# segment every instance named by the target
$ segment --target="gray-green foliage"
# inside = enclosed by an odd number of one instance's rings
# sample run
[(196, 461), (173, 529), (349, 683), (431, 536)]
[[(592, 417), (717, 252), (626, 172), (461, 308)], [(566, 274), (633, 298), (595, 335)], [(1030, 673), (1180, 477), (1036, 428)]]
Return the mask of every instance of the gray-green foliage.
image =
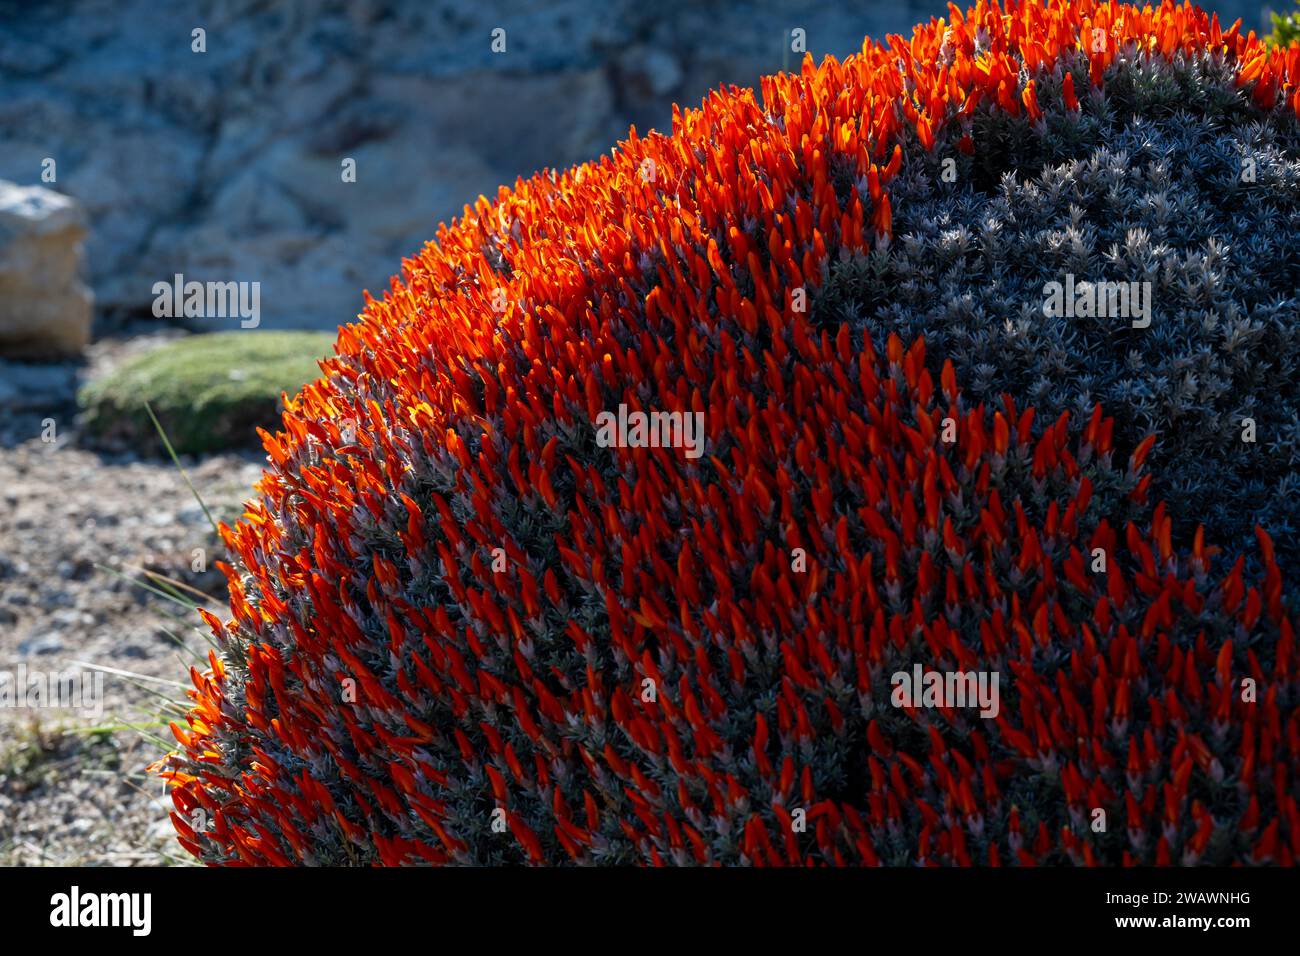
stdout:
[[(967, 399), (992, 402), (1006, 391), (1050, 420), (1063, 411), (1085, 417), (1097, 400), (1116, 419), (1115, 442), (1125, 454), (1152, 430), (1160, 435), (1151, 460), (1156, 495), (1167, 500), (1184, 541), (1204, 521), (1210, 543), (1246, 549), (1257, 521), (1272, 534), (1291, 586), (1300, 580), (1300, 224), (1300, 135), (1294, 115), (1282, 110), (1264, 117), (1204, 59), (1159, 76), (1139, 62), (1107, 83), (1107, 97), (1081, 95), (1082, 115), (1049, 109), (1047, 134), (1027, 141), (1006, 118), (991, 117), (974, 128), (975, 157), (964, 156), (942, 142), (928, 161), (910, 164), (892, 186), (896, 238), (888, 250), (838, 263), (814, 308), (821, 322), (866, 324), (874, 336), (924, 334), (935, 362), (952, 358)], [(1150, 281), (1151, 327), (1136, 330), (1126, 318), (1060, 318), (1044, 315), (1045, 285), (1071, 273), (1080, 281)], [(943, 157), (958, 156), (956, 183), (942, 181)], [(1244, 417), (1257, 421), (1257, 443), (1242, 442)], [(1059, 94), (1059, 78), (1039, 94), (1046, 109)], [(1077, 89), (1088, 90), (1086, 74), (1075, 73)]]

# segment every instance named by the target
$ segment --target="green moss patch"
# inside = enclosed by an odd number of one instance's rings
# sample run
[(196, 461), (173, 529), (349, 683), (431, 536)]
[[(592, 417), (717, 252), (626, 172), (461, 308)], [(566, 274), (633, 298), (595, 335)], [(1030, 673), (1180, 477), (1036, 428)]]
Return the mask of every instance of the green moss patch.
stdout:
[(234, 448), (259, 446), (256, 427), (272, 429), (278, 425), (282, 393), (294, 394), (321, 375), (318, 360), (333, 353), (334, 333), (237, 331), (190, 336), (136, 357), (102, 378), (87, 383), (77, 395), (86, 434), (98, 443), (128, 447), (155, 455), (164, 449), (144, 405), (148, 401), (178, 453), (201, 454)]

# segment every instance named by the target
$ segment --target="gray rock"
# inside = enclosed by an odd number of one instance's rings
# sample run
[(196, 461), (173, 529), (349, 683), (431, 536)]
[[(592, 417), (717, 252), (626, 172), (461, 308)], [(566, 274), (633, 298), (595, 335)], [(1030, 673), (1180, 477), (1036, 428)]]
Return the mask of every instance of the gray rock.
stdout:
[(38, 364), (22, 362), (11, 362), (0, 359), (0, 413), (34, 412), (66, 407), (74, 400), (76, 383), (75, 367), (69, 363)]
[(155, 232), (165, 223), (187, 217), (202, 179), (200, 169), (201, 147), (198, 139), (185, 129), (136, 130), (118, 127), (111, 129), (111, 141), (90, 153), (86, 160), (60, 173), (60, 183), (83, 199), (92, 228), (86, 248), (97, 298), (102, 308), (146, 312), (153, 301), (152, 283), (170, 278), (149, 255), (141, 255)]
[(0, 353), (12, 356), (45, 357), (78, 353), (89, 340), (92, 296), (79, 279), (82, 243), (86, 233), (83, 213), (76, 200), (39, 186), (22, 187), (0, 180)]
[(20, 656), (36, 656), (59, 653), (64, 649), (64, 640), (59, 634), (52, 632), (46, 632), (32, 637), (19, 643), (17, 648)]

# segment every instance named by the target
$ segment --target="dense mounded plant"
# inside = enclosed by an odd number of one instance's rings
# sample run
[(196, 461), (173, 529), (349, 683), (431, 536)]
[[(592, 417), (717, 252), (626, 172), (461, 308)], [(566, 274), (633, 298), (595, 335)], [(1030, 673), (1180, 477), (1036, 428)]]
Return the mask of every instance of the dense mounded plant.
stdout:
[[(1150, 383), (1143, 368), (1208, 347), (1191, 327), (1214, 310), (1251, 309), (1242, 360), (1276, 376), (1286, 360), (1253, 347), (1284, 337), (1287, 251), (1262, 220), (1258, 280), (1238, 274), (1245, 218), (1273, 210), (1262, 196), (1226, 195), (1232, 214), (1187, 226), (1181, 245), (1151, 231), (1162, 215), (1205, 214), (1203, 189), (1160, 160), (1257, 148), (1262, 178), (1292, 189), (1300, 47), (1270, 50), (1189, 6), (1153, 10), (1084, 1), (1055, 7), (982, 4), (850, 57), (720, 94), (675, 117), (672, 136), (633, 137), (600, 163), (533, 178), (465, 210), (340, 337), (324, 379), (306, 388), (265, 441), (271, 464), (245, 519), (228, 530), (232, 621), (207, 618), (220, 642), (162, 771), (171, 782), (180, 842), (205, 863), (1293, 864), (1300, 853), (1300, 654), (1275, 541), (1264, 527), (1224, 550), (1179, 503), (1191, 476), (1159, 477), (1156, 464), (1186, 462), (1180, 438), (1147, 433), (1174, 413), (1205, 424), (1218, 393), (1163, 406), (1124, 382)], [(1140, 263), (1187, 300), (1159, 306), (1161, 352), (1088, 322), (1023, 331), (1051, 354), (1021, 353), (999, 326), (1041, 306), (1043, 274), (1096, 261), (1122, 272)], [(999, 675), (997, 713), (896, 701), (891, 677), (917, 667)], [(609, 446), (594, 423), (618, 409), (702, 415), (703, 448)], [(1202, 434), (1206, 466), (1244, 483), (1256, 474)], [(1226, 389), (1256, 389), (1249, 366), (1217, 353)], [(1220, 225), (1224, 262), (1193, 261)], [(1113, 352), (1126, 345), (1144, 358), (1125, 378)], [(1139, 198), (1122, 235), (1117, 194)]]

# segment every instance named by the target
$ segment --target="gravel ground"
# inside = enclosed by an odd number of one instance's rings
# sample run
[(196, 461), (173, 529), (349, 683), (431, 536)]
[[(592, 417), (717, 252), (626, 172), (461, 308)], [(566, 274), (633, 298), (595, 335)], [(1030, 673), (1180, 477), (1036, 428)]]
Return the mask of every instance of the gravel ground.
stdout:
[[(54, 675), (90, 664), (105, 668), (101, 692), (83, 707), (0, 706), (0, 865), (146, 865), (185, 861), (173, 838), (161, 785), (142, 773), (172, 737), (160, 719), (158, 693), (181, 700), (190, 665), (207, 647), (194, 613), (149, 593), (137, 584), (145, 570), (172, 577), (212, 596), (214, 611), (225, 600), (224, 580), (212, 564), (222, 556), (205, 515), (171, 460), (142, 459), (129, 451), (104, 452), (79, 446), (74, 401), (76, 383), (159, 341), (158, 335), (95, 344), (82, 365), (22, 366), (0, 362), (0, 702), (11, 701), (20, 668)], [(184, 461), (192, 482), (218, 519), (232, 520), (260, 474), (261, 454), (249, 452)], [(42, 440), (52, 420), (55, 440)]]

